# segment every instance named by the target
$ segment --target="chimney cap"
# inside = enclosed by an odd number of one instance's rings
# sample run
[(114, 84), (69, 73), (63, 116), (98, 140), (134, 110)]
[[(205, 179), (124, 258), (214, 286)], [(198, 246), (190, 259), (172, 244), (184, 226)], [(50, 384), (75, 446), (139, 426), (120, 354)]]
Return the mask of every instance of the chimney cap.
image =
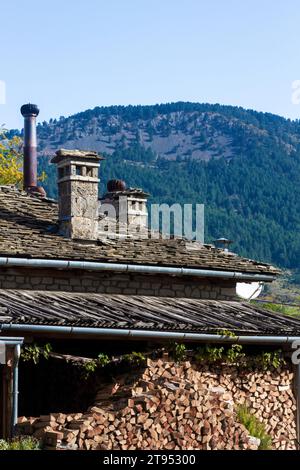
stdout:
[(38, 106), (34, 104), (28, 103), (29, 104), (25, 104), (20, 108), (21, 113), (24, 117), (32, 115), (34, 116), (38, 116), (40, 111), (39, 110)]
[(122, 180), (116, 179), (112, 179), (114, 180), (109, 180), (107, 184), (107, 189), (109, 193), (116, 192), (121, 192), (126, 191), (126, 183)]
[(226, 252), (229, 252), (229, 247), (234, 241), (223, 237), (214, 241), (216, 247), (220, 249), (222, 249)]
[(97, 162), (105, 159), (95, 151), (84, 151), (76, 149), (75, 150), (67, 149), (58, 149), (60, 150), (56, 151), (56, 155), (52, 158), (51, 163), (58, 163), (67, 158), (70, 158), (82, 160), (93, 160)]
[(232, 244), (233, 242), (233, 240), (230, 240), (226, 238), (222, 237), (222, 238), (217, 239), (216, 238), (215, 243)]

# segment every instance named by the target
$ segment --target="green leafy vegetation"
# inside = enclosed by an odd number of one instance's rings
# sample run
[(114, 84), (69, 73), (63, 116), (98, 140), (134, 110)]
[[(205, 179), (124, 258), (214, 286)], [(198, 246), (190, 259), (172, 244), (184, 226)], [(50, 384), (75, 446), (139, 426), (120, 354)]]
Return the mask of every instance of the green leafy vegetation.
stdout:
[(187, 349), (185, 345), (181, 343), (173, 343), (171, 346), (170, 351), (174, 358), (176, 362), (181, 362), (186, 359), (187, 353)]
[[(265, 370), (274, 368), (277, 369), (286, 364), (282, 350), (260, 351), (253, 354), (246, 353), (243, 346), (239, 344), (225, 345), (220, 346), (208, 344), (189, 350), (184, 343), (171, 342), (166, 349), (174, 361), (181, 362), (189, 358), (199, 363), (213, 364), (214, 363), (222, 363), (233, 364), (245, 367), (255, 367)], [(157, 357), (157, 351), (154, 350), (143, 353), (134, 351), (117, 357), (111, 357), (104, 353), (99, 353), (96, 359), (81, 358), (66, 356), (65, 360), (70, 361), (75, 366), (80, 368), (83, 378), (87, 379), (100, 368), (111, 366), (118, 364), (126, 364), (135, 367), (140, 367), (146, 364), (147, 357)], [(40, 346), (34, 343), (23, 348), (21, 355), (22, 361), (33, 361), (34, 364), (38, 364), (41, 358), (48, 359), (51, 357), (63, 359), (64, 355), (53, 353), (51, 344), (47, 344)], [(235, 334), (226, 330), (222, 330), (223, 336), (235, 338)]]
[(97, 358), (98, 359), (84, 360), (86, 361), (80, 363), (80, 366), (83, 377), (86, 381), (90, 376), (90, 375), (96, 372), (99, 367), (104, 367), (110, 364), (111, 362), (109, 356), (103, 353), (100, 353)]
[(123, 361), (124, 361), (131, 365), (136, 366), (140, 366), (145, 364), (146, 362), (146, 357), (142, 352), (133, 352), (129, 354), (126, 354), (122, 357)]
[(220, 362), (218, 363), (236, 364), (245, 367), (254, 367), (265, 370), (270, 369), (278, 369), (286, 363), (283, 354), (282, 350), (270, 351), (264, 351), (254, 354), (246, 354), (243, 346), (239, 344), (234, 344), (229, 347), (208, 345), (198, 347), (193, 355), (197, 363), (206, 363), (210, 364)]
[(219, 330), (217, 333), (218, 335), (230, 338), (236, 338), (237, 336), (236, 334), (229, 330), (223, 329), (224, 330)]
[(277, 369), (284, 365), (286, 362), (283, 356), (282, 351), (275, 351), (273, 352), (263, 352), (258, 356), (257, 357), (257, 362), (261, 365), (264, 370), (269, 370), (267, 369), (273, 368)]
[(104, 366), (108, 365), (110, 363), (110, 359), (109, 356), (103, 353), (100, 353), (98, 356), (97, 363), (98, 361), (99, 365), (103, 367)]
[(20, 137), (16, 136), (8, 137), (7, 132), (3, 127), (0, 127), (0, 185), (13, 185), (20, 186), (23, 177), (22, 166), (22, 141)]
[(48, 359), (52, 349), (51, 345), (48, 342), (47, 344), (41, 347), (36, 344), (30, 345), (24, 347), (21, 353), (21, 359), (24, 361), (32, 361), (35, 363), (33, 364), (38, 364), (39, 361), (41, 357)]
[(235, 363), (240, 363), (244, 361), (246, 356), (244, 352), (243, 351), (243, 346), (238, 344), (234, 344), (227, 350), (226, 355), (226, 359), (228, 363), (237, 364)]
[(22, 437), (18, 437), (14, 438), (10, 441), (0, 440), (0, 451), (3, 450), (40, 450), (40, 444), (38, 440), (30, 436), (24, 436)]
[(243, 424), (250, 434), (252, 436), (256, 438), (260, 439), (260, 443), (259, 450), (271, 450), (272, 442), (271, 436), (267, 434), (264, 424), (260, 422), (256, 416), (250, 412), (250, 409), (244, 405), (240, 405), (237, 410), (237, 416), (241, 424)]
[(95, 373), (99, 365), (96, 360), (89, 360), (91, 361), (86, 361), (84, 362), (80, 365), (83, 377), (83, 378), (87, 380), (89, 378), (91, 374)]
[(197, 362), (201, 362), (206, 361), (210, 363), (213, 362), (220, 361), (223, 359), (224, 351), (224, 347), (218, 346), (220, 347), (209, 346), (211, 345), (205, 345), (207, 346), (197, 348), (196, 355), (195, 353), (195, 358)]
[(299, 307), (295, 306), (290, 306), (286, 305), (276, 304), (269, 302), (271, 303), (264, 303), (263, 306), (265, 309), (282, 314), (294, 317), (300, 317), (300, 305)]

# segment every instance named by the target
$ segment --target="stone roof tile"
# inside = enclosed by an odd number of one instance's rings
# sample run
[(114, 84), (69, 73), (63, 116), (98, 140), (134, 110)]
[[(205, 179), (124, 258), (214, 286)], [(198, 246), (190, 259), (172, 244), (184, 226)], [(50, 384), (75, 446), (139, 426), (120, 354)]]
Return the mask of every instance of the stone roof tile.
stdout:
[(99, 262), (128, 263), (215, 270), (238, 271), (246, 273), (261, 273), (273, 275), (279, 273), (277, 269), (269, 265), (237, 256), (209, 246), (178, 239), (145, 239), (127, 238), (123, 240), (113, 240), (101, 239), (94, 243), (86, 244), (59, 236), (57, 223), (58, 213), (57, 202), (28, 194), (11, 187), (1, 187), (0, 189), (0, 257), (15, 257), (95, 261)]

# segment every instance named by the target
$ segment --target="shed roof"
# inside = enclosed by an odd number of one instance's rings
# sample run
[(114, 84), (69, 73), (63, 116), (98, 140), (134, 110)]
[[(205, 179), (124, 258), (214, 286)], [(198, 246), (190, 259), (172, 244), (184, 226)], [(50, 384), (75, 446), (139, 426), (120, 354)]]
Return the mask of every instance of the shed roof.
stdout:
[(0, 290), (0, 328), (2, 323), (33, 325), (78, 326), (84, 327), (107, 328), (184, 332), (195, 332), (211, 334), (219, 334), (223, 330), (228, 330), (239, 335), (250, 335), (295, 336), (300, 335), (300, 320), (292, 318), (266, 310), (254, 304), (229, 301), (199, 300), (193, 299), (119, 295), (91, 294), (60, 292), (5, 290)]

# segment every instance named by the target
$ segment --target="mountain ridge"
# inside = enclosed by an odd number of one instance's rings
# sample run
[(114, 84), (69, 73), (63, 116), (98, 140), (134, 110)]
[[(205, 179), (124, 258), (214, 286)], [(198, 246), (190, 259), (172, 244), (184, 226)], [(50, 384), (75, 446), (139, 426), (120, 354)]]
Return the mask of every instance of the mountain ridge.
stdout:
[(177, 102), (164, 105), (99, 107), (76, 114), (67, 118), (62, 117), (58, 120), (50, 120), (49, 123), (44, 122), (38, 126), (38, 130), (40, 141), (40, 150), (42, 154), (51, 154), (57, 145), (64, 143), (70, 148), (75, 145), (81, 148), (91, 146), (96, 150), (110, 154), (120, 145), (130, 146), (132, 142), (140, 141), (142, 145), (150, 148), (164, 158), (171, 159), (179, 155), (204, 160), (217, 156), (219, 150), (221, 155), (230, 157), (232, 153), (230, 129), (227, 125), (229, 117), (230, 127), (236, 127), (235, 131), (244, 130), (249, 137), (253, 134), (264, 134), (266, 122), (271, 121), (277, 133), (282, 126), (288, 127), (289, 134), (298, 137), (300, 126), (299, 121), (293, 121), (268, 113), (263, 113), (232, 106)]
[(105, 192), (105, 182), (111, 178), (125, 179), (128, 185), (141, 187), (153, 195), (150, 202), (164, 203), (204, 203), (206, 207), (206, 242), (222, 236), (235, 240), (234, 250), (240, 254), (270, 262), (286, 268), (299, 269), (300, 258), (300, 121), (294, 121), (268, 113), (264, 113), (232, 106), (177, 102), (163, 105), (98, 107), (69, 117), (38, 124), (39, 152), (39, 171), (45, 170), (49, 176), (45, 186), (50, 196), (56, 196), (55, 168), (49, 164), (49, 157), (60, 147), (96, 150), (106, 156), (101, 168), (101, 192)]

